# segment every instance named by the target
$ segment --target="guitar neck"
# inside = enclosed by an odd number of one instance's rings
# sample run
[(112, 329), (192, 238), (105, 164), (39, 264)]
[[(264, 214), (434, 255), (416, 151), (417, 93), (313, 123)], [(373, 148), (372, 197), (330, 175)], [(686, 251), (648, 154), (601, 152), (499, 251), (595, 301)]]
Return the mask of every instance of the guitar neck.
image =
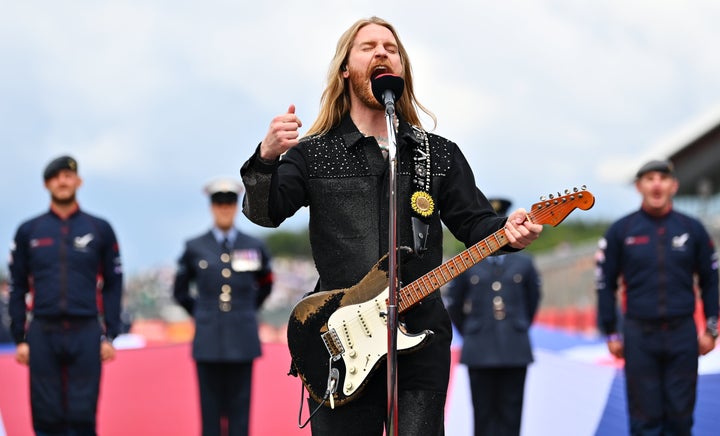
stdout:
[[(402, 313), (433, 292), (456, 277), (509, 243), (504, 227), (502, 228), (406, 286), (400, 289), (398, 301), (398, 312)], [(576, 208), (587, 210), (593, 207), (595, 200), (594, 196), (583, 186), (581, 191), (576, 188), (572, 192), (566, 191), (566, 195), (550, 196), (549, 200), (544, 199), (540, 202), (533, 205), (527, 215), (528, 220), (536, 224), (557, 226)]]
[(418, 302), (471, 267), (497, 251), (508, 243), (504, 227), (447, 261), (401, 289), (399, 293), (398, 310), (400, 314), (413, 306)]

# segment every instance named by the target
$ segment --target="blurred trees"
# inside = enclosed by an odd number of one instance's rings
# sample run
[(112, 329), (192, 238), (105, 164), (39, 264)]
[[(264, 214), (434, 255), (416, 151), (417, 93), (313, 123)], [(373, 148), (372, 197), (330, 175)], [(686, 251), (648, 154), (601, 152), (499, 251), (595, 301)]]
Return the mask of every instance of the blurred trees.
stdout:
[[(274, 266), (277, 286), (264, 308), (265, 312), (282, 312), (286, 308), (293, 305), (303, 294), (312, 290), (318, 278), (312, 260), (308, 232), (306, 228), (298, 231), (272, 230), (261, 236), (265, 241), (274, 259)], [(181, 308), (175, 304), (172, 295), (172, 285), (175, 265), (154, 268), (126, 275), (123, 306), (125, 311), (123, 315), (127, 324), (136, 319), (162, 319), (168, 321), (176, 320), (187, 316)], [(526, 250), (531, 254), (540, 254), (567, 247), (592, 243), (596, 243), (607, 227), (608, 223), (589, 223), (578, 221), (567, 221), (556, 227), (546, 226), (540, 238)], [(443, 250), (446, 258), (454, 256), (466, 248), (445, 230)], [(6, 265), (0, 265), (0, 281), (5, 281), (7, 277)]]
[[(603, 235), (609, 224), (605, 222), (589, 222), (568, 220), (555, 227), (546, 225), (541, 236), (526, 251), (531, 254), (539, 254), (568, 244), (573, 245), (597, 240)], [(296, 232), (281, 230), (274, 230), (262, 236), (273, 256), (303, 258), (309, 259), (312, 257), (308, 231), (304, 229)], [(452, 257), (465, 249), (464, 245), (455, 239), (451, 233), (445, 229), (444, 234), (444, 245), (443, 250), (445, 257)]]
[(263, 236), (263, 238), (272, 256), (304, 258), (310, 259), (312, 257), (308, 231), (307, 228), (296, 232), (281, 230), (275, 230)]
[[(549, 226), (545, 226), (539, 239), (535, 241), (525, 251), (530, 254), (539, 254), (569, 245), (575, 245), (598, 241), (608, 227), (609, 223), (602, 222), (565, 221), (555, 227)], [(455, 239), (449, 231), (445, 230), (443, 251), (446, 258), (453, 256), (457, 254), (465, 249), (464, 245)]]

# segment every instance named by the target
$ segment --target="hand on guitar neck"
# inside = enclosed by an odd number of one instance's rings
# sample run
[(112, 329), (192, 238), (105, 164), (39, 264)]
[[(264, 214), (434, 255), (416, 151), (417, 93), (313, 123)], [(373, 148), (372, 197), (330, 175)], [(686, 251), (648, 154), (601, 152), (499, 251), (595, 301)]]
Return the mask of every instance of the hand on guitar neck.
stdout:
[(508, 218), (505, 227), (505, 232), (510, 246), (517, 249), (524, 249), (540, 236), (543, 228), (542, 224), (533, 223), (530, 219), (526, 210), (521, 208), (511, 213)]

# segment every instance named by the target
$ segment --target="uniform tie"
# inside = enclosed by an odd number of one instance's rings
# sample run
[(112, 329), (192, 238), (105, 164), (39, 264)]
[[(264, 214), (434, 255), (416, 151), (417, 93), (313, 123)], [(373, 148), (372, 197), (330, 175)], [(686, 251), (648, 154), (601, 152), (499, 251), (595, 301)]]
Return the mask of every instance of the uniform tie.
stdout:
[(496, 265), (501, 265), (503, 262), (503, 256), (492, 256), (488, 258), (488, 262), (489, 260), (491, 264)]

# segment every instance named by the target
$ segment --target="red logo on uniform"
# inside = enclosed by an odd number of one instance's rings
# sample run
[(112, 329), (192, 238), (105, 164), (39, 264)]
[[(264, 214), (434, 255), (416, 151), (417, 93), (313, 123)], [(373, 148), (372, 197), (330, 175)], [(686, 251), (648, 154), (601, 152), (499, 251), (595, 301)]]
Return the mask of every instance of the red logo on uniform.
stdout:
[(44, 247), (53, 245), (53, 239), (51, 238), (38, 238), (36, 239), (32, 239), (30, 242), (30, 246), (33, 248)]
[(630, 236), (626, 238), (625, 239), (625, 245), (627, 246), (648, 244), (650, 241), (650, 237), (646, 235), (641, 235), (643, 236)]

